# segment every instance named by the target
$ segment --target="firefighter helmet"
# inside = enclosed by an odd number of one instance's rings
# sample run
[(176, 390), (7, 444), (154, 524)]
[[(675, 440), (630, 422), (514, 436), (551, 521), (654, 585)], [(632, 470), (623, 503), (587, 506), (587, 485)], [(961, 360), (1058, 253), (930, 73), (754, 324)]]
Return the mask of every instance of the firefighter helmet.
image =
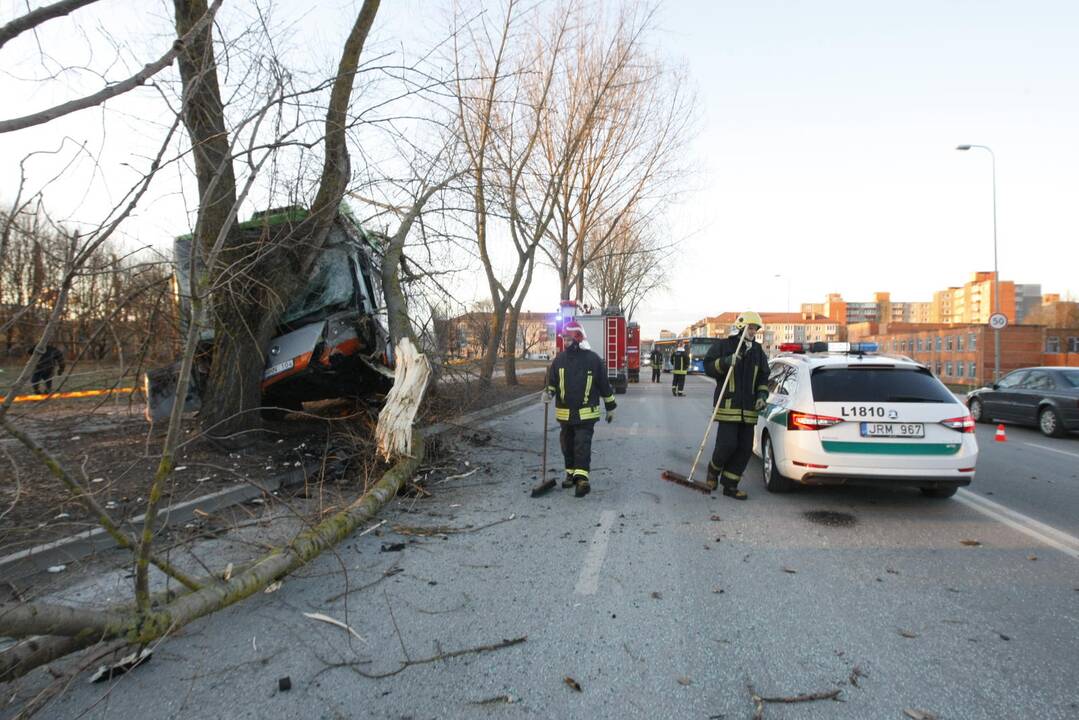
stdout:
[(562, 332), (562, 336), (567, 339), (572, 340), (578, 343), (583, 343), (586, 339), (586, 335), (582, 326), (575, 320), (569, 320), (564, 326)]
[(739, 330), (743, 329), (748, 325), (755, 325), (760, 328), (763, 328), (764, 324), (761, 317), (758, 313), (751, 311), (745, 311), (738, 316), (735, 323), (735, 327)]

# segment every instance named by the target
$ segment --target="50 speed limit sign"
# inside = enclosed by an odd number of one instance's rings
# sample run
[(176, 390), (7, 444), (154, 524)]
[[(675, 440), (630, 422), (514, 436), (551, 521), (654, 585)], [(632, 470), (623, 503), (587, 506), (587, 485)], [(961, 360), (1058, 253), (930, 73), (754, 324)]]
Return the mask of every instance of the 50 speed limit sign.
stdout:
[(1005, 328), (1008, 324), (1008, 318), (1002, 313), (995, 313), (990, 316), (989, 325), (993, 330), (1000, 330)]

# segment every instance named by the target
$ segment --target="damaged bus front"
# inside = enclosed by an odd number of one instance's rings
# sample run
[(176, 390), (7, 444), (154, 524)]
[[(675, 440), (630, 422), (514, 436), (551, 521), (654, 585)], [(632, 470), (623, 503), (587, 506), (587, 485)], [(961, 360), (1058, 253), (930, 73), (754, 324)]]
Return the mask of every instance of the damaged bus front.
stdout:
[[(302, 291), (288, 305), (279, 322), (277, 334), (264, 350), (265, 366), (262, 383), (264, 413), (273, 416), (300, 409), (303, 402), (346, 396), (364, 396), (387, 391), (392, 383), (392, 345), (387, 333), (377, 262), (379, 252), (377, 237), (366, 231), (346, 213), (340, 213)], [(179, 363), (146, 373), (147, 418), (156, 422), (169, 416), (175, 397)], [(308, 215), (303, 209), (289, 208), (258, 213), (236, 229), (256, 240), (265, 233), (287, 233)], [(212, 325), (202, 318), (198, 350), (184, 410), (198, 410), (210, 368), (213, 336)], [(189, 295), (193, 237), (185, 235), (174, 241), (175, 285), (182, 327), (190, 316)], [(200, 261), (195, 263), (196, 272), (205, 272)]]

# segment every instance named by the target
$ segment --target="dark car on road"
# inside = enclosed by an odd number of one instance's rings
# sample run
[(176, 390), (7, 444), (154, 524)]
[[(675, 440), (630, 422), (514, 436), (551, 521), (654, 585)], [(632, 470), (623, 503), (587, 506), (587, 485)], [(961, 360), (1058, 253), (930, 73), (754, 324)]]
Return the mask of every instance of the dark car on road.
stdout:
[(1013, 371), (988, 387), (979, 388), (968, 395), (967, 403), (975, 422), (1008, 422), (1036, 426), (1048, 437), (1062, 437), (1069, 431), (1079, 431), (1079, 368), (1057, 367), (1034, 367)]

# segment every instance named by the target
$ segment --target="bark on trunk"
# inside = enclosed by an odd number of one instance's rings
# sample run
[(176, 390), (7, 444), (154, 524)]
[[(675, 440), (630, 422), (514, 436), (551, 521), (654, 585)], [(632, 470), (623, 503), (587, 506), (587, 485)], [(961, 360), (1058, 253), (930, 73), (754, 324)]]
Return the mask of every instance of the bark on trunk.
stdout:
[(502, 334), (504, 330), (508, 303), (504, 301), (497, 303), (493, 303), (491, 332), (486, 345), (481, 365), (480, 382), (485, 385), (489, 385), (493, 376), (494, 368), (497, 361), (499, 349), (502, 343)]

